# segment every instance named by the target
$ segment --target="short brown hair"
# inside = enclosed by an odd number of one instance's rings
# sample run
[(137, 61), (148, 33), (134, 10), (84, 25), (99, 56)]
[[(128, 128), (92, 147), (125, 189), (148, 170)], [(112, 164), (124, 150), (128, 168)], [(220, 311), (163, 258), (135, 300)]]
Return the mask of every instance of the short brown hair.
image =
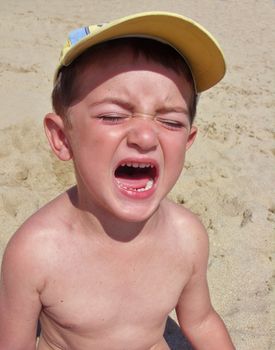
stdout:
[(175, 49), (168, 45), (152, 39), (130, 37), (132, 38), (121, 38), (112, 40), (98, 44), (90, 48), (77, 58), (68, 66), (61, 69), (58, 75), (52, 94), (52, 104), (55, 112), (65, 118), (68, 107), (72, 104), (77, 97), (76, 85), (75, 83), (85, 64), (90, 61), (91, 57), (103, 53), (127, 47), (132, 51), (135, 57), (141, 55), (142, 55), (147, 59), (159, 63), (165, 67), (172, 69), (177, 73), (183, 75), (192, 89), (192, 97), (189, 109), (189, 114), (191, 125), (195, 117), (197, 102), (197, 96), (194, 81), (189, 67), (184, 59)]

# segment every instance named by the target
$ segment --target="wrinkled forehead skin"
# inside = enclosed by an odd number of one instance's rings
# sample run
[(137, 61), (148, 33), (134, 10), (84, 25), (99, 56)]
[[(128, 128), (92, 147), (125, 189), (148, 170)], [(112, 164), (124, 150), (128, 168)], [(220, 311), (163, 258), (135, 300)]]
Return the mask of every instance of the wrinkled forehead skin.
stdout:
[(125, 45), (123, 48), (115, 48), (111, 50), (106, 49), (102, 51), (96, 52), (87, 59), (83, 61), (78, 70), (75, 80), (77, 94), (80, 99), (82, 98), (94, 88), (100, 85), (105, 81), (110, 79), (117, 75), (132, 71), (138, 72), (151, 71), (160, 74), (167, 75), (167, 71), (172, 76), (181, 78), (179, 79), (173, 79), (178, 86), (179, 90), (182, 90), (183, 86), (189, 90), (192, 90), (192, 83), (187, 81), (186, 77), (184, 76), (182, 72), (166, 67), (150, 58), (147, 59), (143, 53), (135, 54), (132, 48)]

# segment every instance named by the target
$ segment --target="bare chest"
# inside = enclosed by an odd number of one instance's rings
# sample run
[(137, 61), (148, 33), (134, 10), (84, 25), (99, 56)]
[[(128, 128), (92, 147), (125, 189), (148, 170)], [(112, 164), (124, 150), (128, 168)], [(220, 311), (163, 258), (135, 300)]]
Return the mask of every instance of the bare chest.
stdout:
[(141, 324), (150, 327), (158, 325), (164, 321), (169, 313), (175, 306), (191, 270), (182, 258), (175, 256), (175, 252), (156, 248), (156, 250), (131, 250), (105, 251), (95, 250), (88, 252), (80, 252), (63, 256), (52, 273), (45, 289), (41, 296), (45, 315), (53, 320), (63, 328), (67, 328), (78, 331), (99, 334), (100, 331), (126, 325), (133, 328)]

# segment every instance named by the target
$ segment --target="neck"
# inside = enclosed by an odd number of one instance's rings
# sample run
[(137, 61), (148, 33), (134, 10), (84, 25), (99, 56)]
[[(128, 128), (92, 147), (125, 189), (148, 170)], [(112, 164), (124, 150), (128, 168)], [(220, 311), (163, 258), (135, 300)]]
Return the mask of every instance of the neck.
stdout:
[(149, 233), (156, 222), (155, 217), (156, 213), (147, 220), (140, 222), (129, 222), (122, 220), (107, 212), (92, 206), (88, 209), (80, 203), (77, 190), (77, 187), (72, 187), (68, 192), (69, 199), (77, 212), (77, 218), (81, 225), (85, 231), (97, 236), (102, 239), (107, 240), (114, 243), (119, 242), (125, 243), (142, 239)]

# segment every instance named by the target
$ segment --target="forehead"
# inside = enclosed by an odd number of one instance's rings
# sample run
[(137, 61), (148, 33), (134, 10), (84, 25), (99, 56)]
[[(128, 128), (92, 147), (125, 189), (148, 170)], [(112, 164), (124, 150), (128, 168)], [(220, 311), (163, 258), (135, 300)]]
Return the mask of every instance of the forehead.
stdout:
[[(85, 60), (78, 71), (78, 75), (75, 82), (75, 89), (80, 99), (84, 98), (89, 93), (99, 87), (104, 91), (102, 87), (111, 88), (114, 93), (116, 88), (123, 88), (123, 84), (128, 85), (128, 88), (134, 88), (134, 85), (137, 81), (144, 82), (144, 90), (148, 79), (154, 79), (156, 83), (163, 83), (163, 90), (169, 89), (173, 83), (181, 93), (182, 92), (189, 101), (192, 93), (192, 87), (183, 74), (152, 60), (141, 53), (137, 55), (132, 48), (125, 45), (119, 48), (117, 47), (112, 51), (105, 49), (100, 51), (95, 54), (86, 57)], [(149, 94), (154, 94), (153, 86)], [(136, 93), (142, 93), (139, 89)]]

